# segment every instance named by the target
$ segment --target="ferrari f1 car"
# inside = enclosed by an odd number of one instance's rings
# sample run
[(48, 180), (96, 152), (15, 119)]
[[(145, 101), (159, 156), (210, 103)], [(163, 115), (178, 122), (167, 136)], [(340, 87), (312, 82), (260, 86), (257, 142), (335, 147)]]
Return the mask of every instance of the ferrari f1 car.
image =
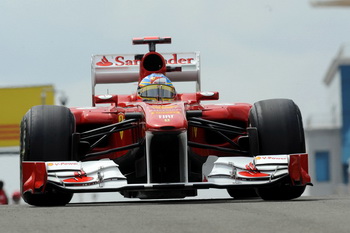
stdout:
[[(300, 197), (311, 181), (308, 171), (308, 156), (305, 150), (305, 142), (301, 114), (296, 104), (290, 99), (272, 99), (259, 101), (252, 105), (243, 103), (221, 104), (203, 104), (204, 101), (219, 100), (218, 92), (200, 91), (199, 53), (156, 53), (156, 45), (160, 43), (171, 43), (171, 38), (148, 37), (133, 39), (133, 44), (147, 44), (150, 52), (134, 55), (96, 55), (92, 57), (92, 106), (83, 108), (69, 108), (62, 106), (35, 106), (26, 113), (21, 123), (21, 190), (23, 198), (28, 204), (37, 206), (62, 205), (69, 203), (74, 193), (91, 192), (118, 192), (127, 198), (155, 199), (166, 198), (184, 198), (190, 196), (196, 196), (199, 189), (227, 189), (229, 195), (236, 199), (259, 197), (265, 200), (287, 200)], [(95, 95), (95, 85), (103, 83), (126, 83), (138, 82), (138, 91), (130, 95)], [(172, 83), (191, 81), (196, 83), (196, 93), (177, 93)]]

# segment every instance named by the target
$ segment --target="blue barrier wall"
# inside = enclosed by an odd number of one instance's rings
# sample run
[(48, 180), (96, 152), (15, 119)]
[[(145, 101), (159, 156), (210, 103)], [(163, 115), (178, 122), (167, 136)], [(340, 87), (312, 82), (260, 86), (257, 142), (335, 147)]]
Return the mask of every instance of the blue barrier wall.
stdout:
[[(341, 93), (342, 103), (342, 120), (343, 118), (342, 127), (342, 158), (343, 170), (347, 169), (347, 165), (350, 158), (350, 66), (348, 65), (342, 65), (339, 67), (341, 79), (341, 89), (342, 95)], [(348, 178), (345, 171), (344, 173), (343, 171), (344, 177), (343, 175), (345, 183), (349, 182), (348, 181)]]

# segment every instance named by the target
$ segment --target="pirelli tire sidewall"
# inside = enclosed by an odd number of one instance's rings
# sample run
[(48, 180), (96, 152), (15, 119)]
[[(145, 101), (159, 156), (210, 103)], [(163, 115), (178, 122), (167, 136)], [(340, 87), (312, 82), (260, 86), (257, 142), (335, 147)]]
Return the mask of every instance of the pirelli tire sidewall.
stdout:
[(249, 119), (251, 127), (256, 127), (258, 132), (259, 148), (259, 154), (263, 155), (276, 154), (301, 153), (305, 153), (305, 142), (303, 126), (301, 114), (299, 108), (292, 100), (286, 99), (271, 99), (260, 101), (255, 103), (250, 111)]
[[(256, 127), (258, 134), (258, 148), (252, 148), (260, 155), (289, 154), (296, 153), (305, 153), (305, 140), (301, 114), (297, 105), (291, 99), (269, 99), (256, 102), (250, 110), (249, 121), (250, 127)], [(257, 189), (257, 192), (261, 198), (266, 200), (281, 199), (290, 199), (299, 197), (305, 191), (305, 186), (291, 186), (287, 183), (290, 183), (287, 178), (286, 181), (278, 187), (262, 188)]]
[(75, 120), (74, 116), (69, 109), (63, 106), (45, 105), (39, 105), (31, 108), (24, 116), (21, 125), (21, 155), (23, 161), (67, 161), (72, 160), (72, 135), (75, 130)]

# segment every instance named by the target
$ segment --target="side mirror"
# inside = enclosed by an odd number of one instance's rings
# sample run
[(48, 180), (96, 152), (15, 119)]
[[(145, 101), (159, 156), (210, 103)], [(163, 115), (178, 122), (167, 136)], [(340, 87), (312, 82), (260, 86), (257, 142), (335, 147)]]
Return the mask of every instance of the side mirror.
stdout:
[(219, 100), (219, 92), (203, 91), (201, 92), (197, 92), (196, 95), (197, 101), (206, 100)]
[(114, 103), (116, 106), (118, 102), (118, 95), (95, 95), (94, 98), (94, 102), (97, 104)]

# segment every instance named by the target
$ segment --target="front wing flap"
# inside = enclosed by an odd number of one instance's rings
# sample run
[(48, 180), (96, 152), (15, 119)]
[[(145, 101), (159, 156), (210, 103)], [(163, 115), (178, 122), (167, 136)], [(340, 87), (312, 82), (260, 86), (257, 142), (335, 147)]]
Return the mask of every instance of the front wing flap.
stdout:
[(47, 184), (53, 185), (58, 188), (67, 192), (113, 192), (127, 190), (170, 190), (185, 189), (232, 188), (256, 187), (267, 186), (277, 184), (284, 178), (290, 176), (292, 185), (305, 185), (310, 184), (311, 180), (308, 174), (308, 169), (307, 154), (293, 154), (291, 155), (267, 155), (252, 157), (220, 157), (210, 156), (207, 161), (203, 166), (203, 182), (167, 183), (154, 183), (128, 184), (126, 178), (120, 171), (117, 165), (112, 160), (106, 159), (96, 161), (80, 162), (72, 161), (28, 162), (22, 162), (22, 192), (40, 193), (44, 192)]
[(289, 175), (293, 185), (305, 185), (311, 182), (310, 176), (308, 174), (308, 167), (307, 154), (292, 154), (290, 155), (261, 155), (253, 158), (249, 157), (223, 157), (217, 158), (211, 171), (207, 176), (208, 182), (221, 184), (256, 185), (265, 185), (273, 183)]

